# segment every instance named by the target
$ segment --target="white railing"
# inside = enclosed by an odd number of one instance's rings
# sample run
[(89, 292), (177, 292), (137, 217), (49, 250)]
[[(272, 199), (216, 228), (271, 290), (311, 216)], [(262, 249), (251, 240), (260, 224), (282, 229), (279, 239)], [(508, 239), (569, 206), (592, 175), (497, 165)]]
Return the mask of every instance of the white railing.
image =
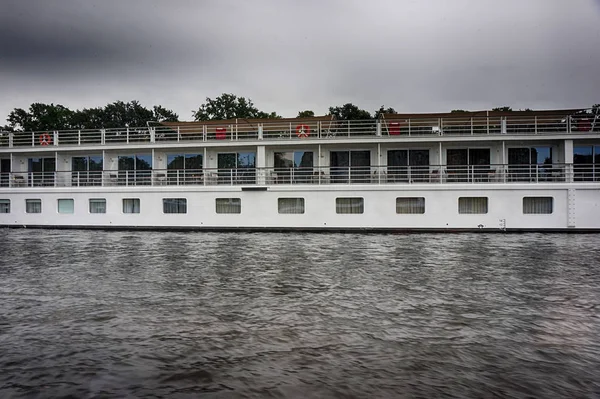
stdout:
[(134, 128), (27, 132), (0, 132), (0, 147), (40, 147), (127, 144), (192, 141), (200, 142), (213, 141), (276, 140), (295, 140), (328, 139), (356, 137), (389, 137), (439, 135), (459, 136), (470, 135), (524, 135), (582, 133), (600, 133), (600, 119), (589, 115), (575, 115), (571, 116), (491, 117), (414, 118), (410, 119), (353, 120), (311, 121), (278, 121), (259, 123), (240, 122), (235, 124), (204, 124), (164, 126)]
[(224, 168), (183, 170), (179, 169), (149, 170), (120, 170), (56, 172), (16, 172), (0, 174), (0, 188), (25, 187), (155, 186), (279, 185), (314, 184), (318, 185), (341, 184), (435, 184), (539, 183), (600, 182), (600, 165), (547, 164), (515, 165), (500, 164), (496, 165), (450, 165), (404, 166), (315, 167), (303, 168)]

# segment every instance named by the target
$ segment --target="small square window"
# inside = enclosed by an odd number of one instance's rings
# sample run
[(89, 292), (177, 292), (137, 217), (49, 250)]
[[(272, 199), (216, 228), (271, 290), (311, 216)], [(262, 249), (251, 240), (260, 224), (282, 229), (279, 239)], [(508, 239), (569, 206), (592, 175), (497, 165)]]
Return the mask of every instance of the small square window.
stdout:
[(0, 213), (4, 213), (5, 214), (10, 213), (10, 206), (11, 204), (9, 199), (0, 199)]
[(241, 214), (241, 198), (216, 198), (216, 213), (221, 214)]
[(163, 213), (168, 214), (183, 214), (187, 213), (187, 199), (183, 198), (163, 198)]
[(336, 214), (360, 214), (364, 213), (364, 198), (359, 197), (351, 198), (336, 198)]
[(305, 210), (305, 202), (304, 198), (278, 198), (278, 214), (304, 214)]
[(523, 214), (553, 214), (553, 197), (523, 197)]
[(74, 212), (74, 200), (72, 199), (58, 199), (58, 213), (65, 214), (73, 214)]
[(458, 206), (459, 210), (459, 214), (488, 214), (488, 197), (459, 197)]
[(102, 213), (100, 214), (106, 213), (106, 199), (98, 198), (94, 199), (94, 198), (90, 199), (89, 200), (89, 212), (92, 213)]
[(41, 213), (42, 211), (42, 203), (41, 199), (26, 199), (26, 213)]
[(124, 198), (123, 201), (123, 213), (134, 214), (139, 214), (140, 212), (140, 199), (138, 198)]

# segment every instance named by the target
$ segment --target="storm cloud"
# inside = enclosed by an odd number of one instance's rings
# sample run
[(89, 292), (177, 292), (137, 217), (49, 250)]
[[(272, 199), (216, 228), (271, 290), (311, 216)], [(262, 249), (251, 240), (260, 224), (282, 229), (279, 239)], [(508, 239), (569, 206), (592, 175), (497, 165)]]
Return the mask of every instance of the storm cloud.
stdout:
[(182, 119), (191, 119), (191, 111), (209, 98), (228, 92), (252, 98), (259, 109), (291, 116), (306, 108), (323, 115), (329, 106), (352, 102), (372, 112), (384, 104), (403, 112), (447, 111), (458, 108), (475, 110), (508, 104), (514, 108), (559, 108), (586, 107), (600, 100), (600, 0), (505, 0), (501, 2), (484, 0), (372, 1), (284, 1), (279, 0), (231, 1), (3, 0), (0, 9), (0, 116), (3, 120), (14, 107), (26, 107), (33, 102), (60, 103), (72, 109), (102, 105), (117, 100), (139, 100), (145, 105), (159, 104), (177, 111)]

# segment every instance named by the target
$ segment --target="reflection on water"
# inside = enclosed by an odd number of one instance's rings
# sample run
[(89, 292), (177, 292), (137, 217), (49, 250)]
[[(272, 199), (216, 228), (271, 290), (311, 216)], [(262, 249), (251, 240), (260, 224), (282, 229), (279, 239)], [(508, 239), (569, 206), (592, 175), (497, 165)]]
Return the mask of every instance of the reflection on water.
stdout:
[(311, 398), (468, 397), (600, 397), (600, 235), (490, 235), (482, 234), (432, 235), (244, 234), (1, 230), (0, 239), (0, 397), (74, 397), (185, 397), (232, 398), (263, 397)]

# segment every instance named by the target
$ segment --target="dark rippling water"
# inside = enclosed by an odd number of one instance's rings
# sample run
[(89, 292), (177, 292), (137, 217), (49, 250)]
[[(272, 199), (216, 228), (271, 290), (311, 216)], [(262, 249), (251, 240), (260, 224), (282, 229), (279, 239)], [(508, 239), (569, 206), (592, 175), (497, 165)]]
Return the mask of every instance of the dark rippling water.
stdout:
[(126, 232), (27, 230), (0, 230), (0, 398), (151, 398), (156, 397), (265, 398), (542, 397), (600, 397), (600, 235), (497, 234), (397, 235)]

